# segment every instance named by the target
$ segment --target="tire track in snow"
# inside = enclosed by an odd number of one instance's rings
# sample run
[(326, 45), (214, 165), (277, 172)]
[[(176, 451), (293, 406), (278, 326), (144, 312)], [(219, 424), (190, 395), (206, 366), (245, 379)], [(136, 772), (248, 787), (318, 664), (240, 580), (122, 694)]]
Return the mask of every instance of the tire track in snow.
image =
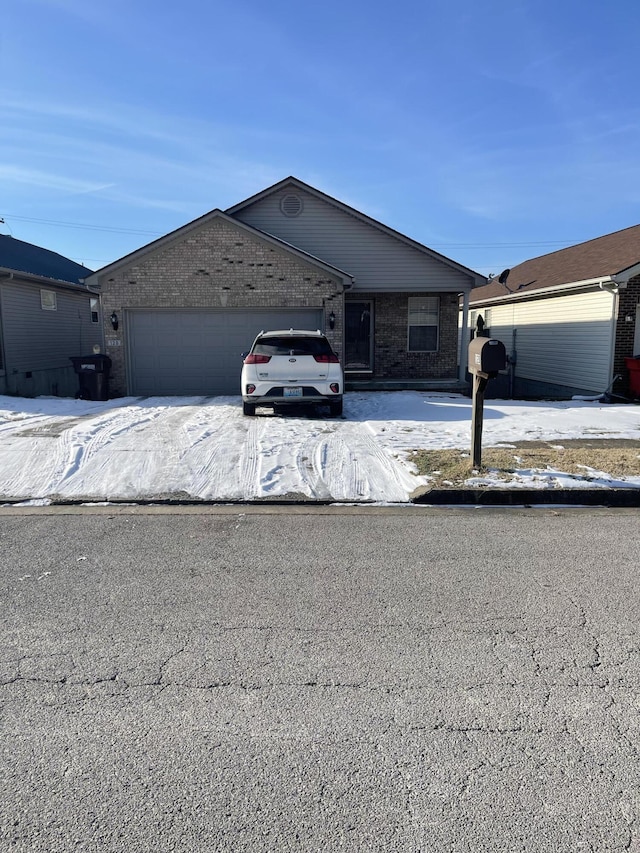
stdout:
[(64, 430), (81, 423), (82, 419), (71, 415), (55, 418), (45, 415), (35, 416), (6, 420), (0, 424), (0, 435), (4, 436), (29, 437), (54, 437), (58, 435)]
[(337, 424), (328, 422), (323, 425), (319, 432), (315, 432), (304, 441), (296, 451), (295, 461), (302, 483), (308, 487), (309, 496), (319, 500), (333, 500), (334, 498), (326, 482), (327, 458), (327, 452), (329, 444), (328, 433), (334, 433), (338, 428)]
[(193, 422), (199, 422), (204, 401), (201, 397), (181, 398), (179, 406), (159, 406), (156, 417), (146, 422), (141, 422), (129, 433), (117, 437), (111, 449), (116, 452), (125, 453), (132, 470), (131, 479), (138, 496), (148, 498), (194, 498), (192, 485), (193, 475), (192, 466), (189, 461), (193, 455), (189, 429)]
[[(406, 502), (408, 495), (417, 485), (409, 471), (387, 451), (380, 448), (366, 423), (294, 419), (264, 418), (255, 449), (249, 450), (250, 444), (245, 447), (245, 454), (255, 455), (257, 467), (252, 466), (250, 475), (246, 470), (243, 485), (246, 497), (261, 497), (298, 494), (318, 500)], [(249, 488), (252, 479), (255, 487)]]
[[(113, 468), (123, 462), (113, 458), (113, 451), (120, 449), (115, 446), (120, 437), (129, 439), (131, 435), (156, 422), (166, 411), (167, 405), (147, 408), (147, 403), (153, 403), (157, 398), (146, 401), (144, 406), (130, 406), (106, 413), (62, 433), (57, 446), (57, 465), (51, 477), (50, 496), (58, 495), (88, 498), (86, 480), (97, 482), (101, 486), (110, 481)], [(139, 490), (132, 483), (134, 470), (130, 471), (129, 482), (119, 489), (118, 493), (106, 493), (108, 497), (131, 497), (140, 496)], [(147, 449), (137, 436), (134, 442), (130, 442), (133, 446), (141, 446), (142, 450), (137, 452), (148, 453)], [(131, 464), (133, 457), (125, 462), (133, 469), (139, 467)], [(172, 420), (178, 420), (184, 415), (177, 412)], [(80, 481), (74, 485), (74, 479)]]
[(262, 447), (262, 437), (266, 427), (267, 419), (259, 418), (250, 418), (243, 442), (240, 448), (237, 462), (239, 496), (244, 499), (252, 499), (261, 495), (260, 484), (260, 474)]
[[(27, 458), (22, 466), (22, 470), (12, 471), (3, 466), (3, 491), (7, 496), (22, 497), (25, 490), (23, 483), (28, 483), (26, 497), (35, 498), (49, 497), (58, 493), (60, 488), (80, 467), (85, 454), (86, 430), (101, 434), (105, 423), (113, 418), (130, 424), (130, 417), (122, 415), (123, 409), (119, 409), (114, 412), (102, 412), (95, 418), (84, 419), (80, 424), (74, 419), (68, 429), (60, 428), (63, 424), (59, 418), (48, 419), (53, 431), (37, 436), (30, 436), (28, 429), (26, 436), (15, 435), (7, 439), (27, 440), (30, 445)], [(30, 469), (38, 471), (35, 481)]]
[(344, 422), (336, 432), (328, 436), (317, 449), (317, 464), (334, 500), (369, 500), (391, 502), (406, 502), (408, 494), (415, 488), (416, 483), (409, 472), (374, 440), (366, 424)]
[(25, 404), (38, 402), (29, 398), (25, 401), (20, 401), (23, 407), (17, 411), (13, 410), (0, 410), (0, 435), (9, 437), (13, 436), (20, 437), (37, 437), (41, 436), (52, 437), (60, 435), (62, 431), (76, 425), (100, 416), (107, 411), (130, 404), (135, 398), (121, 398), (117, 400), (105, 401), (84, 401), (61, 398), (55, 398), (61, 403), (67, 403), (75, 408), (81, 409), (79, 413), (72, 412), (56, 413), (29, 412), (24, 409)]
[[(192, 498), (209, 499), (218, 499), (236, 478), (237, 456), (234, 452), (234, 448), (239, 447), (243, 439), (244, 433), (238, 418), (237, 405), (232, 405), (231, 401), (220, 403), (220, 398), (210, 398), (194, 409), (193, 415), (182, 426), (184, 437), (184, 443), (179, 456), (179, 482), (175, 485), (179, 490), (186, 491)], [(238, 440), (234, 442), (234, 432)], [(235, 494), (231, 488), (230, 494)]]
[(209, 423), (190, 445), (181, 464), (186, 465), (191, 473), (190, 489), (194, 497), (213, 500), (238, 500), (255, 497), (259, 455), (260, 435), (263, 427), (258, 421), (245, 419), (236, 403), (223, 413), (217, 407), (215, 416), (219, 421), (214, 430)]
[(0, 499), (6, 500), (39, 498), (46, 497), (50, 480), (50, 473), (55, 461), (51, 451), (52, 444), (50, 439), (43, 439), (39, 441), (31, 439), (28, 448), (24, 449), (22, 445), (12, 440), (3, 438), (0, 454)]
[(326, 429), (327, 424), (321, 420), (289, 417), (264, 418), (264, 438), (259, 447), (259, 468), (257, 482), (257, 496), (301, 496), (319, 499), (330, 499), (330, 494), (323, 483), (313, 462), (320, 432)]
[(264, 425), (261, 440), (258, 446), (258, 455), (255, 488), (255, 496), (259, 497), (283, 495), (291, 491), (291, 477), (286, 475), (290, 464), (292, 448), (297, 439), (293, 422), (285, 416), (275, 415), (271, 417), (266, 417), (262, 419)]
[[(129, 399), (125, 405), (69, 421), (59, 417), (49, 418), (35, 437), (8, 437), (2, 462), (3, 494), (12, 498), (71, 497), (85, 499), (126, 499), (177, 497), (210, 500), (243, 500), (296, 494), (315, 500), (404, 502), (418, 482), (401, 460), (394, 459), (393, 448), (382, 449), (368, 422), (289, 417), (244, 417), (237, 399), (183, 398), (177, 403), (166, 398)], [(12, 443), (30, 444), (26, 466), (25, 455), (13, 453)], [(13, 455), (23, 463), (20, 470), (10, 462)]]

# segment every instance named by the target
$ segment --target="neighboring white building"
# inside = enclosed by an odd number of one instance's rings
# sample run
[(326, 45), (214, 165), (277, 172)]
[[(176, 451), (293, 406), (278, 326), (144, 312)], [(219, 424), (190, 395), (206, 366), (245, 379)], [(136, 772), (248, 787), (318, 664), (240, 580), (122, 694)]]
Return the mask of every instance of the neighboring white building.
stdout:
[(490, 383), (489, 392), (494, 396), (565, 398), (577, 394), (598, 394), (612, 387), (618, 393), (628, 393), (629, 375), (625, 359), (640, 354), (640, 224), (626, 229), (527, 261), (511, 269), (504, 284), (495, 279), (470, 293), (469, 338), (480, 314), (484, 322), (485, 333), (504, 342), (510, 361), (510, 368)]

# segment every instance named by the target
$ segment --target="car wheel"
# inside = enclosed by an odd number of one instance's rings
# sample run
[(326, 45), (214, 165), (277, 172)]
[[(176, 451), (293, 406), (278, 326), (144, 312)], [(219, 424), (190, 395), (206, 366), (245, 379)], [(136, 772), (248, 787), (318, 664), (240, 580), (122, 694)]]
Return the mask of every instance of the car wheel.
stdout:
[(340, 417), (343, 412), (343, 401), (341, 401), (329, 404), (330, 414), (333, 417)]
[(255, 414), (256, 405), (251, 403), (243, 402), (243, 414), (246, 416), (254, 416)]

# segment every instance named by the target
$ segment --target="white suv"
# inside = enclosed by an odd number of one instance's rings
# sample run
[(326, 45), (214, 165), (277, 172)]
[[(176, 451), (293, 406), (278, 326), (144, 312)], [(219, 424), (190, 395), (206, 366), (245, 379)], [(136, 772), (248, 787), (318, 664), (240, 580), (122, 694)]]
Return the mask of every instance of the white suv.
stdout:
[(257, 336), (249, 352), (244, 358), (241, 376), (241, 388), (244, 415), (254, 415), (256, 407), (264, 405), (274, 407), (298, 405), (328, 405), (332, 416), (341, 416), (343, 408), (343, 373), (338, 359), (325, 335), (319, 331), (292, 330), (264, 331)]

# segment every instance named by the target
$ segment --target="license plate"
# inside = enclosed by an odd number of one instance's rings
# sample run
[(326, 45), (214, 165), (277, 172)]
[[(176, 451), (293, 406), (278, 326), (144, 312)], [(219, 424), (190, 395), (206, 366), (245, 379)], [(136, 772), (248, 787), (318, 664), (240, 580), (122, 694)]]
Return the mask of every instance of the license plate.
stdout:
[(302, 388), (300, 387), (286, 388), (286, 386), (283, 390), (283, 397), (302, 397)]

